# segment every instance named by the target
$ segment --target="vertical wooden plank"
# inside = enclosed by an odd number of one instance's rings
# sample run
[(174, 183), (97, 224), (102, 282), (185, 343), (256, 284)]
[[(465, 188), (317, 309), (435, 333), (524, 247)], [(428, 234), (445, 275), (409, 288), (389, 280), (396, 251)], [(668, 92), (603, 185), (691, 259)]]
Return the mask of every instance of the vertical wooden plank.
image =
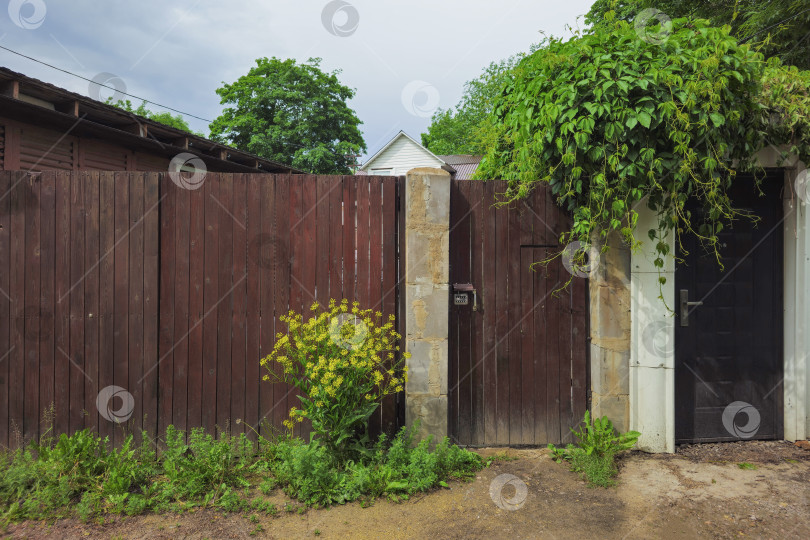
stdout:
[(9, 377), (10, 356), (12, 352), (10, 339), (11, 329), (15, 325), (15, 320), (9, 293), (11, 255), (10, 250), (10, 205), (11, 195), (8, 190), (14, 181), (13, 173), (6, 171), (0, 171), (0, 292), (0, 336), (0, 388), (0, 443), (4, 446), (10, 446), (9, 419), (9, 400), (11, 388)]
[[(69, 381), (71, 365), (67, 356), (69, 352), (70, 292), (71, 285), (70, 276), (70, 193), (71, 175), (76, 173), (61, 173), (57, 173), (55, 189), (55, 279), (54, 332), (55, 423), (55, 431), (59, 433), (68, 433), (70, 424), (70, 386)], [(11, 254), (12, 266), (12, 278), (9, 293), (13, 290), (14, 262), (14, 236), (12, 236)], [(14, 218), (12, 213), (11, 225), (14, 226)]]
[[(131, 222), (130, 217), (130, 183), (131, 173), (117, 172), (114, 179), (115, 189), (115, 208), (114, 289), (114, 357), (113, 384), (128, 390), (130, 382), (128, 365), (129, 345), (129, 286), (130, 260), (129, 238)], [(118, 425), (113, 424), (113, 439), (116, 445), (123, 441), (122, 432)]]
[(173, 391), (175, 330), (174, 313), (175, 289), (176, 285), (175, 274), (176, 266), (175, 259), (177, 251), (175, 247), (177, 222), (176, 208), (183, 189), (173, 182), (167, 177), (163, 177), (161, 187), (162, 197), (160, 212), (160, 253), (159, 274), (160, 278), (159, 297), (159, 316), (158, 375), (158, 415), (157, 429), (159, 436), (164, 437), (167, 427), (173, 422)]
[[(458, 374), (459, 378), (458, 395), (459, 400), (458, 409), (458, 425), (459, 441), (465, 444), (471, 444), (471, 403), (472, 399), (471, 376), (472, 367), (470, 342), (472, 338), (471, 333), (472, 297), (469, 304), (458, 308)], [(457, 269), (454, 273), (454, 279), (456, 283), (471, 283), (471, 246), (470, 199), (471, 181), (457, 181), (458, 190), (454, 193), (457, 199), (456, 205), (458, 218), (455, 225), (459, 242), (452, 247), (455, 256)]]
[[(533, 317), (533, 354), (535, 359), (534, 368), (533, 392), (535, 417), (534, 422), (534, 436), (535, 444), (546, 444), (552, 442), (548, 428), (548, 421), (549, 417), (546, 386), (549, 361), (547, 350), (547, 340), (546, 331), (548, 312), (548, 299), (546, 295), (547, 268), (544, 264), (537, 267), (537, 271), (532, 273), (532, 301), (534, 308)], [(544, 260), (549, 250), (545, 248), (533, 248), (531, 258), (537, 261)]]
[(493, 207), (494, 201), (493, 195), (496, 184), (493, 180), (483, 184), (482, 209), (482, 240), (481, 247), (483, 254), (482, 285), (479, 293), (482, 301), (483, 335), (483, 389), (484, 444), (489, 445), (495, 444), (497, 437), (496, 404), (497, 388), (497, 343), (496, 264), (496, 213)]
[(143, 374), (143, 330), (144, 326), (143, 311), (144, 240), (143, 218), (144, 212), (144, 173), (133, 173), (130, 177), (130, 223), (129, 246), (130, 250), (129, 301), (129, 383), (128, 390), (134, 398), (132, 415), (129, 423), (135, 434), (139, 432), (143, 422), (143, 395), (141, 386)]
[(150, 173), (144, 176), (144, 207), (146, 213), (143, 220), (144, 242), (143, 315), (144, 319), (143, 342), (143, 364), (144, 374), (140, 386), (142, 394), (142, 414), (143, 428), (152, 438), (157, 439), (158, 420), (159, 340), (159, 285), (160, 213), (161, 209), (160, 190), (160, 183), (162, 176), (156, 173)]
[(520, 210), (518, 204), (513, 204), (509, 209), (508, 258), (509, 262), (508, 271), (508, 311), (509, 315), (508, 338), (509, 359), (510, 429), (510, 444), (520, 444), (522, 437), (521, 409), (522, 405), (522, 386), (521, 381), (523, 360), (521, 353), (521, 307), (520, 288), (521, 256), (520, 252), (521, 226), (519, 214)]
[[(260, 310), (261, 286), (260, 275), (262, 267), (272, 262), (273, 253), (272, 244), (261, 236), (261, 185), (258, 175), (250, 174), (247, 178), (247, 203), (246, 234), (249, 244), (249, 255), (247, 259), (247, 272), (246, 285), (247, 289), (246, 308), (246, 367), (245, 422), (258, 431), (257, 423), (264, 412), (260, 410), (259, 389), (266, 371), (259, 364), (263, 352), (260, 347), (260, 331), (261, 327)], [(247, 430), (248, 437), (252, 440), (256, 439), (255, 432)]]
[[(496, 268), (496, 309), (497, 363), (496, 367), (497, 389), (496, 420), (497, 426), (496, 443), (503, 445), (509, 444), (510, 428), (510, 367), (508, 346), (509, 330), (509, 305), (508, 290), (509, 268), (509, 213), (507, 207), (500, 207), (494, 210), (496, 215), (496, 244), (495, 248)], [(502, 192), (505, 187), (505, 183), (499, 182), (495, 193)]]
[[(247, 179), (245, 174), (234, 174), (233, 191), (233, 215), (234, 219), (233, 234), (233, 273), (234, 289), (232, 293), (233, 303), (232, 319), (231, 366), (231, 431), (235, 433), (244, 433), (244, 427), (246, 395), (246, 363), (258, 363), (259, 359), (255, 357), (249, 359), (246, 355), (246, 328), (247, 264), (246, 260), (247, 252), (246, 222), (247, 218)], [(240, 421), (237, 425), (236, 420)]]
[(84, 409), (87, 413), (85, 426), (95, 432), (98, 432), (99, 421), (104, 421), (97, 412), (96, 399), (101, 387), (98, 387), (99, 367), (99, 312), (100, 278), (99, 270), (100, 256), (100, 209), (99, 205), (100, 187), (100, 176), (98, 172), (89, 172), (85, 178), (85, 244), (84, 264), (86, 271), (84, 296), (85, 311), (84, 316), (85, 334), (84, 351), (87, 376), (84, 380)]
[[(382, 177), (371, 177), (369, 193), (370, 200), (369, 209), (370, 213), (369, 222), (370, 259), (369, 264), (369, 307), (376, 312), (382, 312), (382, 253), (383, 234), (382, 225)], [(382, 402), (369, 419), (369, 432), (373, 437), (380, 433), (381, 427)]]
[(553, 295), (560, 277), (560, 270), (561, 264), (558, 259), (554, 263), (549, 265), (544, 294), (546, 298), (545, 307), (547, 313), (545, 334), (546, 346), (546, 359), (547, 365), (546, 376), (546, 428), (549, 442), (556, 444), (561, 443), (560, 412), (560, 355), (559, 344), (560, 322), (560, 298)]
[(25, 242), (24, 277), (25, 287), (23, 332), (25, 336), (24, 384), (17, 388), (24, 393), (23, 423), (22, 427), (24, 440), (37, 439), (40, 418), (39, 401), (39, 352), (41, 331), (40, 290), (40, 190), (41, 184), (40, 175), (29, 175), (23, 183), (24, 189), (25, 224)]
[(369, 286), (370, 268), (370, 241), (369, 237), (370, 229), (370, 192), (369, 177), (357, 177), (357, 235), (357, 278), (355, 294), (361, 309), (368, 309), (370, 300)]
[[(205, 278), (205, 253), (206, 231), (205, 223), (206, 191), (202, 186), (190, 192), (189, 204), (189, 289), (188, 308), (189, 312), (188, 359), (187, 400), (187, 428), (199, 427), (203, 426), (202, 417), (203, 401), (206, 397), (203, 393), (204, 367), (204, 336), (203, 331), (205, 308), (204, 297), (206, 289)], [(213, 175), (209, 172), (205, 182), (210, 182)], [(256, 319), (258, 325), (258, 312)]]
[(235, 224), (232, 215), (233, 181), (233, 173), (222, 174), (219, 189), (218, 203), (219, 209), (219, 289), (217, 313), (217, 383), (216, 387), (217, 401), (217, 426), (219, 431), (228, 430), (233, 420), (230, 413), (231, 397), (230, 391), (231, 377), (231, 344), (232, 340), (231, 329), (233, 298), (233, 286), (234, 280), (232, 263), (233, 251), (233, 228)]
[[(275, 251), (274, 222), (276, 210), (275, 203), (275, 189), (276, 181), (274, 176), (268, 175), (261, 177), (260, 185), (261, 215), (260, 229), (261, 233), (260, 266), (260, 338), (261, 356), (267, 356), (272, 350), (275, 339), (274, 306), (274, 293), (276, 285), (274, 273), (275, 267)], [(278, 408), (284, 409), (284, 405), (275, 403), (279, 396), (277, 387), (285, 385), (274, 382), (272, 375), (271, 380), (260, 382), (260, 420), (264, 419), (273, 426), (281, 426), (274, 423)], [(282, 373), (278, 365), (275, 363), (269, 367), (277, 374)], [(269, 432), (265, 430), (263, 434), (268, 437)]]
[[(461, 340), (459, 318), (461, 307), (451, 303), (449, 307), (448, 328), (449, 341), (448, 346), (448, 435), (455, 444), (463, 444), (459, 435), (459, 413), (461, 405), (459, 401), (460, 387), (461, 383), (459, 369), (459, 345)], [(449, 246), (450, 284), (460, 282), (458, 275), (460, 265), (459, 260), (463, 247), (464, 239), (461, 234), (460, 226), (460, 218), (461, 200), (459, 182), (451, 179), (450, 191)]]
[(24, 426), (24, 393), (18, 390), (24, 388), (25, 336), (25, 217), (25, 189), (28, 181), (26, 173), (19, 173), (12, 178), (9, 195), (11, 216), (10, 233), (11, 242), (10, 251), (10, 282), (8, 291), (15, 320), (10, 329), (11, 337), (11, 345), (7, 359), (9, 366), (9, 424), (13, 446), (21, 445), (27, 442), (22, 439)]
[[(397, 190), (397, 251), (398, 255), (397, 272), (397, 312), (398, 318), (396, 328), (401, 337), (399, 343), (400, 351), (405, 351), (405, 338), (407, 334), (406, 317), (406, 303), (404, 299), (404, 294), (406, 250), (405, 233), (406, 229), (405, 197), (405, 177), (401, 176), (396, 178)], [(405, 426), (405, 395), (404, 391), (397, 394), (397, 426)]]
[[(114, 246), (115, 240), (115, 181), (114, 174), (110, 172), (101, 172), (99, 180), (99, 250), (100, 256), (98, 265), (99, 283), (99, 290), (97, 314), (98, 318), (98, 361), (97, 392), (104, 388), (113, 384), (114, 360), (114, 286), (115, 264)], [(98, 434), (113, 440), (113, 425), (99, 414), (98, 419)]]
[(342, 241), (343, 237), (342, 218), (343, 177), (333, 175), (330, 179), (329, 202), (329, 296), (339, 302), (344, 296), (342, 279), (343, 275), (343, 257)]
[(174, 235), (174, 317), (172, 362), (172, 394), (171, 398), (172, 422), (176, 428), (184, 431), (188, 429), (188, 409), (189, 347), (188, 334), (189, 330), (190, 252), (191, 189), (178, 189), (174, 186), (166, 186), (174, 191), (174, 206), (175, 216), (173, 226), (167, 233)]
[(535, 401), (534, 390), (535, 368), (538, 357), (535, 353), (534, 346), (534, 317), (533, 272), (530, 267), (534, 250), (528, 247), (520, 248), (520, 312), (521, 320), (519, 324), (520, 329), (521, 387), (521, 444), (539, 444), (543, 441), (535, 441)]
[(572, 398), (572, 416), (569, 426), (574, 427), (583, 417), (587, 404), (587, 351), (588, 321), (587, 302), (588, 280), (575, 278), (571, 288), (572, 300), (571, 331), (571, 360), (572, 366), (571, 370)]
[(483, 204), (484, 183), (477, 181), (472, 181), (468, 198), (470, 206), (470, 222), (471, 240), (470, 244), (471, 266), (470, 280), (477, 291), (477, 296), (479, 305), (477, 310), (471, 312), (471, 334), (470, 357), (472, 365), (470, 378), (471, 394), (471, 440), (474, 445), (485, 445), (484, 432), (484, 355), (486, 350), (484, 336), (484, 317), (481, 305), (483, 298), (483, 263), (488, 254), (482, 251), (482, 241), (484, 225), (485, 211)]
[[(383, 227), (382, 240), (382, 286), (383, 294), (382, 303), (383, 323), (387, 323), (390, 315), (398, 316), (396, 303), (397, 275), (397, 205), (396, 178), (383, 178), (382, 190), (382, 223)], [(385, 397), (381, 406), (381, 429), (390, 435), (394, 433), (397, 427), (396, 408), (396, 396), (392, 394)], [(344, 177), (344, 182), (353, 182), (353, 177)], [(349, 273), (344, 266), (344, 277)], [(349, 298), (345, 293), (344, 287), (344, 297)]]
[(223, 175), (209, 173), (204, 184), (205, 229), (204, 240), (204, 255), (205, 259), (204, 272), (203, 348), (203, 381), (201, 423), (207, 433), (214, 434), (216, 422), (217, 392), (217, 344), (218, 334), (217, 329), (218, 317), (217, 313), (219, 296), (219, 267), (218, 263), (219, 251), (219, 218), (221, 210), (217, 203)]
[(329, 232), (330, 222), (329, 217), (331, 176), (321, 175), (317, 177), (316, 240), (317, 245), (315, 262), (316, 268), (316, 276), (315, 291), (318, 302), (323, 306), (327, 305), (330, 298), (329, 285)]
[(356, 219), (357, 201), (356, 196), (357, 190), (356, 186), (357, 182), (355, 176), (345, 176), (343, 182), (343, 238), (342, 242), (343, 252), (343, 295), (351, 303), (355, 298), (356, 272), (355, 262), (356, 248), (356, 228), (355, 223)]
[(84, 357), (84, 290), (86, 286), (84, 260), (85, 241), (84, 194), (88, 173), (80, 171), (71, 178), (71, 240), (70, 245), (71, 252), (69, 269), (71, 287), (70, 296), (70, 347), (67, 353), (71, 361), (69, 382), (70, 386), (70, 433), (85, 428), (84, 405), (85, 362)]
[[(291, 305), (290, 290), (290, 266), (291, 240), (292, 232), (289, 226), (292, 210), (291, 181), (289, 175), (277, 175), (275, 179), (274, 237), (275, 255), (275, 286), (272, 292), (275, 312), (275, 327), (277, 332), (286, 332), (285, 325), (280, 322), (279, 316), (293, 309), (300, 313), (302, 309)], [(274, 387), (274, 424), (280, 428), (282, 420), (287, 417), (290, 407), (299, 403), (291, 386), (277, 383)], [(271, 348), (274, 344), (275, 338), (268, 343)], [(301, 429), (300, 424), (297, 431), (300, 435)]]

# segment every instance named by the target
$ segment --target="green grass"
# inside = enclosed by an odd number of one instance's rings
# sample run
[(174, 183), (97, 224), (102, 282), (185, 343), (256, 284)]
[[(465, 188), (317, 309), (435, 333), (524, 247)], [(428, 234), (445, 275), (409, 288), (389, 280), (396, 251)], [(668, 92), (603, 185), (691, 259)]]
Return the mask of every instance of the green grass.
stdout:
[(119, 449), (111, 449), (109, 441), (85, 430), (55, 439), (45, 439), (15, 451), (0, 452), (0, 522), (36, 519), (52, 520), (64, 517), (101, 520), (108, 514), (138, 514), (149, 512), (183, 511), (198, 506), (217, 508), (228, 512), (241, 511), (274, 515), (280, 510), (264, 498), (279, 486), (301, 505), (285, 504), (284, 511), (303, 513), (307, 506), (326, 506), (360, 499), (368, 503), (381, 496), (397, 499), (442, 486), (451, 478), (470, 478), (485, 465), (479, 456), (443, 440), (432, 449), (429, 439), (414, 445), (414, 430), (404, 429), (390, 441), (383, 435), (366, 453), (369, 457), (360, 461), (340, 462), (315, 440), (307, 444), (299, 439), (282, 438), (272, 441), (260, 438), (260, 453), (245, 435), (213, 437), (197, 428), (186, 434), (170, 426), (165, 435), (165, 449), (159, 456), (144, 433), (139, 446), (130, 435)]
[(743, 463), (738, 463), (738, 467), (741, 469), (748, 470), (756, 470), (757, 466), (751, 463), (745, 462), (741, 462)]

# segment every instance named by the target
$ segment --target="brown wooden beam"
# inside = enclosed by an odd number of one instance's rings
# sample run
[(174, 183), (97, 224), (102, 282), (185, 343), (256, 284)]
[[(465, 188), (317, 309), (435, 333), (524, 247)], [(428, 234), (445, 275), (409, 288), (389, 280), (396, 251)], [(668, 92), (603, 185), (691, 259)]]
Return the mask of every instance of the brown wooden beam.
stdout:
[(19, 99), (19, 90), (20, 86), (19, 81), (12, 80), (4, 83), (0, 86), (0, 94), (6, 95), (15, 99)]

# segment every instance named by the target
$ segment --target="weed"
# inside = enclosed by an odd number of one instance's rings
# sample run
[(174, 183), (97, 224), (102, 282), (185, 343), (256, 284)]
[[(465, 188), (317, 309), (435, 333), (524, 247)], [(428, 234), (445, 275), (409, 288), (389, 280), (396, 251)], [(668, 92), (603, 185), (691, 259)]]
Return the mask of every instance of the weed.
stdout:
[(572, 471), (582, 473), (590, 485), (606, 487), (615, 485), (614, 478), (618, 472), (615, 462), (615, 457), (619, 452), (633, 448), (641, 433), (635, 431), (631, 431), (624, 434), (617, 434), (611, 421), (605, 416), (591, 421), (590, 413), (586, 410), (581, 427), (577, 430), (571, 430), (578, 441), (576, 446), (571, 444), (567, 445), (565, 449), (555, 447), (552, 443), (548, 446), (556, 462), (568, 461)]
[(757, 466), (751, 463), (745, 462), (741, 462), (743, 463), (738, 463), (738, 467), (741, 469), (748, 470), (756, 470)]

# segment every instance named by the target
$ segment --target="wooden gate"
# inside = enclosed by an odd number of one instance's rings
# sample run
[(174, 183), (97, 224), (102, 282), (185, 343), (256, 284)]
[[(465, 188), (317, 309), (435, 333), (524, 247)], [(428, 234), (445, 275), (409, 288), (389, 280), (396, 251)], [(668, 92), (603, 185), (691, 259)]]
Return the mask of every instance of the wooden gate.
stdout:
[(450, 236), (451, 287), (469, 284), (476, 290), (466, 306), (450, 302), (449, 387), (449, 432), (456, 443), (474, 445), (534, 445), (570, 441), (570, 428), (579, 422), (586, 408), (587, 368), (587, 280), (576, 276), (566, 290), (558, 291), (571, 277), (559, 258), (547, 266), (537, 265), (532, 269), (530, 265), (560, 251), (559, 232), (570, 225), (570, 218), (554, 204), (550, 191), (542, 187), (535, 189), (529, 200), (506, 207), (496, 207), (497, 195), (506, 189), (504, 181), (453, 181), (451, 186)]

